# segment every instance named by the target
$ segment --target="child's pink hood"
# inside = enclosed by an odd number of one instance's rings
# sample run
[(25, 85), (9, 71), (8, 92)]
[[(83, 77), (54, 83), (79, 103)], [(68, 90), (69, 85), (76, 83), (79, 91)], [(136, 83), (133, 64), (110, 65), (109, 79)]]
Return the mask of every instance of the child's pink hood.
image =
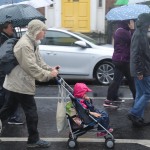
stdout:
[(74, 87), (74, 93), (73, 93), (75, 97), (79, 98), (83, 98), (84, 94), (88, 93), (86, 92), (90, 92), (93, 91), (89, 88), (88, 88), (86, 84), (82, 83), (76, 83)]

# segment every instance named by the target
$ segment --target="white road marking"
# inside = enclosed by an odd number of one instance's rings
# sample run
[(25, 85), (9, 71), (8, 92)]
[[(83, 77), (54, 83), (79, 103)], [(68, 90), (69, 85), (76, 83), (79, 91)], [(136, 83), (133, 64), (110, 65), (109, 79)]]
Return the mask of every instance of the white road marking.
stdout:
[[(129, 139), (115, 139), (115, 143), (119, 143), (122, 144), (120, 143), (125, 144), (123, 143), (130, 144), (138, 144), (143, 145), (150, 148), (150, 142), (149, 140), (145, 140)], [(2, 140), (4, 142), (26, 142), (27, 140), (27, 138), (19, 137), (20, 138), (16, 137), (11, 138), (13, 137), (9, 138), (10, 137), (1, 137), (0, 140)], [(104, 139), (100, 138), (78, 138), (78, 142), (97, 142), (104, 143), (105, 141)], [(68, 140), (68, 138), (41, 138), (41, 139), (52, 142), (67, 142)]]
[[(35, 96), (35, 99), (58, 99), (60, 97), (41, 97)], [(107, 98), (105, 97), (91, 97), (89, 98), (96, 99), (100, 99), (105, 100)], [(134, 98), (129, 97), (120, 97), (120, 98), (126, 100), (130, 100)], [(68, 96), (67, 99), (70, 99)]]
[[(115, 143), (121, 143), (125, 144), (123, 143), (130, 144), (138, 144), (146, 146), (150, 148), (150, 140), (145, 140), (129, 139), (115, 139)], [(11, 138), (9, 137), (0, 137), (0, 141), (1, 140), (4, 142), (26, 142), (27, 140), (27, 138), (19, 137), (20, 138), (16, 137)], [(105, 141), (105, 139), (99, 138), (78, 138), (78, 142), (99, 142), (104, 143)], [(41, 138), (41, 139), (52, 142), (67, 142), (68, 140), (68, 138)], [(58, 97), (41, 97), (35, 96), (35, 99), (58, 99)], [(90, 97), (96, 99), (101, 99), (103, 100), (107, 97)], [(130, 97), (124, 97), (121, 99), (128, 100), (133, 99)], [(66, 98), (70, 99), (69, 97)]]
[[(143, 145), (149, 147), (150, 147), (150, 142), (149, 140), (145, 140), (129, 139), (115, 139), (115, 143), (121, 143), (134, 144), (138, 144)], [(11, 138), (5, 137), (7, 138), (0, 138), (2, 141), (7, 142), (18, 142), (23, 141), (23, 142), (25, 141), (26, 143), (27, 139), (28, 138), (20, 138), (22, 137), (16, 138), (18, 137)], [(101, 143), (105, 142), (105, 140), (100, 138), (99, 139), (97, 138), (78, 138), (78, 141), (81, 142), (101, 142)], [(68, 138), (41, 138), (41, 139), (52, 142), (67, 142), (68, 140)], [(35, 96), (35, 99), (57, 99), (60, 97), (41, 97)], [(90, 97), (94, 99), (99, 99), (104, 100), (107, 98), (105, 97)], [(123, 97), (121, 98), (120, 96), (120, 98), (126, 100), (130, 100), (134, 98), (131, 97)], [(68, 96), (67, 99), (70, 99)]]

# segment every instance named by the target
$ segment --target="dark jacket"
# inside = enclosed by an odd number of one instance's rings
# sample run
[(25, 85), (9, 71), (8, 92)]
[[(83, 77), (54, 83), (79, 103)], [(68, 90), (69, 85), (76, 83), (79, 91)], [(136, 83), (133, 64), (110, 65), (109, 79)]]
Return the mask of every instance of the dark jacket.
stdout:
[(121, 21), (118, 25), (118, 27), (116, 31), (115, 31), (113, 36), (114, 38), (114, 52), (112, 58), (113, 61), (125, 62), (129, 62), (130, 58), (130, 46), (132, 33), (130, 32), (130, 28), (128, 26), (129, 20), (128, 22), (126, 21)]
[(0, 47), (7, 39), (12, 38), (14, 37), (12, 36), (10, 36), (4, 32), (1, 32), (0, 35)]
[[(1, 47), (3, 43), (8, 39), (13, 37), (14, 36), (10, 36), (4, 32), (1, 32), (0, 35), (0, 45)], [(4, 83), (5, 75), (6, 75), (1, 69), (0, 67), (0, 77), (3, 81)], [(1, 52), (0, 51), (0, 53), (1, 53)]]
[(12, 38), (8, 39), (1, 45), (0, 50), (0, 67), (3, 72), (3, 74), (9, 74), (13, 68), (17, 65), (18, 65), (18, 63), (14, 55), (13, 49), (18, 40), (17, 38)]
[(137, 75), (143, 74), (145, 76), (150, 76), (150, 47), (148, 38), (147, 34), (149, 25), (150, 25), (150, 15), (148, 14), (144, 14), (140, 15), (136, 23), (136, 29), (133, 35), (131, 43), (131, 49), (130, 64), (130, 68), (131, 76), (137, 77)]

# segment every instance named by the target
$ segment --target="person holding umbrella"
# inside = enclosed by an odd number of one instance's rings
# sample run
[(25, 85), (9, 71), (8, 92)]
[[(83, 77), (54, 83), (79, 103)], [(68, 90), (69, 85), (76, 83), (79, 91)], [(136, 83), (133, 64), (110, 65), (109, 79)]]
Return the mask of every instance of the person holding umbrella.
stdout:
[(3, 120), (7, 119), (14, 109), (15, 105), (19, 103), (20, 103), (24, 111), (26, 118), (27, 127), (29, 136), (28, 135), (27, 147), (34, 147), (45, 148), (50, 146), (50, 143), (42, 140), (39, 137), (38, 128), (37, 130), (38, 121), (37, 106), (34, 98), (36, 85), (35, 87), (35, 80), (44, 82), (48, 81), (52, 78), (56, 77), (58, 74), (58, 70), (59, 66), (53, 67), (51, 67), (44, 62), (40, 55), (39, 50), (39, 46), (40, 40), (44, 38), (47, 27), (46, 26), (42, 21), (36, 19), (31, 21), (30, 21), (28, 25), (28, 31), (21, 37), (17, 43), (14, 48), (14, 54), (19, 64), (7, 75), (6, 74), (5, 80), (3, 85), (6, 90), (7, 90), (7, 94), (6, 98), (7, 102), (4, 107), (0, 110), (0, 118), (3, 123)]
[[(7, 21), (6, 23), (5, 21), (5, 23), (1, 25), (1, 30), (2, 30), (0, 34), (0, 46), (7, 40), (10, 38), (11, 38), (15, 37), (14, 33), (15, 34), (12, 22)], [(5, 89), (3, 87), (4, 80), (6, 75), (3, 71), (0, 70), (0, 107), (1, 109), (4, 104), (5, 102)], [(20, 119), (19, 109), (18, 107), (10, 117), (9, 116), (8, 124), (15, 125), (22, 125), (23, 123), (21, 117)]]
[(124, 76), (125, 76), (128, 81), (129, 87), (132, 93), (133, 97), (134, 100), (135, 98), (135, 88), (134, 81), (130, 74), (130, 62), (129, 64), (130, 58), (130, 46), (132, 33), (131, 32), (134, 28), (133, 20), (126, 20), (122, 21), (119, 21), (117, 30), (115, 31), (113, 36), (114, 38), (114, 52), (112, 58), (113, 63), (115, 67), (114, 68), (114, 78), (108, 89), (107, 95), (107, 99), (104, 102), (103, 106), (108, 107), (118, 107), (115, 102), (122, 102), (122, 100), (118, 98), (118, 93), (119, 87)]

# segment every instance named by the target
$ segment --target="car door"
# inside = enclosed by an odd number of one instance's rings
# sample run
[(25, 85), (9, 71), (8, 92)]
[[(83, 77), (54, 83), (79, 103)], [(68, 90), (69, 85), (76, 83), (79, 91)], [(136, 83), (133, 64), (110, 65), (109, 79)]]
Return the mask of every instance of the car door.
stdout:
[(60, 74), (67, 75), (77, 76), (76, 75), (88, 76), (90, 71), (90, 63), (92, 58), (88, 51), (89, 51), (89, 47), (88, 50), (86, 48), (82, 48), (76, 45), (74, 45), (74, 42), (80, 40), (77, 38), (67, 33), (60, 31), (49, 30), (48, 32), (47, 30), (46, 38), (42, 41), (42, 45), (40, 45), (40, 52), (46, 63), (52, 66), (61, 65)]

